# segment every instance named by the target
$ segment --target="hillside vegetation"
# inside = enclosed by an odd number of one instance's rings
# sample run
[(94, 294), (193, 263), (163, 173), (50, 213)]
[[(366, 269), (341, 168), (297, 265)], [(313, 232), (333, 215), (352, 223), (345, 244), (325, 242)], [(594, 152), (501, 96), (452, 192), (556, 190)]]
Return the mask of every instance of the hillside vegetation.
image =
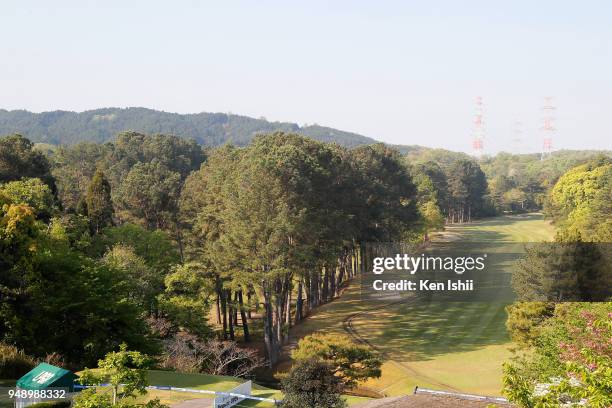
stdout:
[(240, 146), (248, 144), (256, 134), (282, 131), (300, 134), (323, 142), (334, 142), (347, 147), (376, 143), (374, 139), (357, 134), (317, 125), (301, 126), (295, 123), (283, 122), (270, 122), (263, 118), (257, 119), (245, 116), (221, 113), (210, 113), (182, 114), (166, 112), (143, 108), (106, 108), (81, 112), (57, 111), (34, 113), (23, 110), (0, 110), (0, 135), (18, 133), (25, 135), (32, 141), (53, 144), (72, 144), (83, 141), (102, 143), (112, 140), (120, 132), (130, 130), (151, 134), (161, 133), (179, 135), (185, 138), (193, 138), (200, 144), (206, 146), (218, 146), (230, 141), (234, 144)]

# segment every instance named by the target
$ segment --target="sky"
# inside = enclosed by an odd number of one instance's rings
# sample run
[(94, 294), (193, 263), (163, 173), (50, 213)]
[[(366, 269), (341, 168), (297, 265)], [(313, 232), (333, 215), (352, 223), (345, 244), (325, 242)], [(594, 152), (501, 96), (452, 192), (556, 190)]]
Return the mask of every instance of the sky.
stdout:
[[(554, 149), (612, 149), (612, 2), (606, 1), (350, 1), (155, 1), (54, 1), (2, 0), (0, 12), (0, 109), (25, 109), (37, 112), (61, 109), (77, 111), (114, 106), (118, 107), (139, 106), (179, 113), (226, 112), (302, 124), (318, 124), (355, 132), (393, 144), (416, 144), (470, 152), (476, 96), (483, 97), (486, 152), (508, 151), (529, 152), (541, 149), (544, 96), (553, 96), (555, 125), (553, 144)], [(516, 142), (516, 122), (522, 122), (521, 142)]]

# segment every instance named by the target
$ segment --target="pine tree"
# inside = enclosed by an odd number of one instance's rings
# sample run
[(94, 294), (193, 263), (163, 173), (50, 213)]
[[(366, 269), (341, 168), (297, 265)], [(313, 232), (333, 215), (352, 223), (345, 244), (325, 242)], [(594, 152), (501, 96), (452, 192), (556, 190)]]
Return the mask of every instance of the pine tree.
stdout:
[(93, 234), (98, 234), (104, 227), (112, 225), (113, 208), (111, 198), (111, 188), (109, 183), (104, 174), (101, 170), (97, 170), (93, 177), (86, 194), (85, 201), (86, 206), (91, 228)]

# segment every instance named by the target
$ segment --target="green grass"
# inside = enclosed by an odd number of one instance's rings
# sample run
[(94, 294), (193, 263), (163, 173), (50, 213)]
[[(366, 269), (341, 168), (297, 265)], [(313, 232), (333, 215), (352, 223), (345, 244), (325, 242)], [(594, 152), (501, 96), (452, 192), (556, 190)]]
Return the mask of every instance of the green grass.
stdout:
[(510, 215), (502, 216), (473, 222), (469, 224), (448, 226), (442, 235), (448, 237), (457, 238), (462, 241), (477, 242), (533, 242), (550, 241), (554, 236), (554, 226), (544, 219), (542, 214), (530, 213), (532, 214)]
[[(379, 307), (360, 300), (359, 279), (355, 279), (339, 299), (318, 309), (314, 315), (292, 330), (293, 341), (316, 331), (346, 335), (343, 323), (349, 316), (360, 313), (351, 319), (351, 326), (359, 337), (381, 353), (384, 360), (381, 378), (369, 380), (363, 386), (392, 396), (412, 393), (415, 386), (459, 391), (487, 395), (499, 395), (501, 386), (501, 364), (512, 355), (508, 349), (511, 345), (505, 327), (505, 303), (499, 302), (462, 303), (456, 302), (405, 302)], [(451, 226), (444, 233), (435, 235), (435, 240), (486, 243), (478, 248), (495, 250), (498, 243), (514, 243), (550, 240), (554, 237), (554, 228), (537, 213), (517, 216), (503, 216), (463, 225)], [(508, 273), (506, 265), (514, 261), (510, 259), (493, 270)]]
[[(511, 355), (508, 350), (509, 342), (505, 328), (506, 315), (503, 304), (471, 303), (453, 303), (445, 302), (426, 304), (401, 304), (387, 308), (383, 314), (376, 312), (364, 314), (353, 320), (353, 328), (366, 340), (382, 353), (387, 361), (393, 362), (393, 366), (384, 366), (382, 379), (368, 381), (367, 386), (380, 389), (389, 395), (407, 394), (416, 386), (476, 393), (487, 395), (500, 395), (501, 363)], [(392, 369), (392, 375), (398, 380), (390, 382), (385, 378), (387, 369)], [(403, 372), (403, 376), (395, 371)]]
[[(153, 370), (149, 372), (148, 380), (150, 384), (159, 385), (168, 385), (176, 387), (180, 387), (196, 389), (204, 389), (214, 391), (227, 391), (243, 383), (246, 380), (225, 376), (217, 376), (201, 374), (187, 374), (168, 371), (161, 371)], [(280, 391), (253, 384), (253, 388), (252, 395), (263, 398), (281, 399), (282, 395)], [(188, 394), (185, 396), (192, 398), (194, 394)], [(256, 406), (266, 406), (263, 403)]]
[[(244, 382), (245, 380), (233, 377), (225, 376), (218, 376), (202, 374), (191, 374), (157, 370), (148, 370), (148, 383), (152, 385), (180, 387), (200, 390), (221, 391), (228, 391)], [(161, 390), (148, 390), (146, 395), (138, 397), (135, 402), (145, 402), (155, 398), (159, 398), (161, 402), (171, 406), (178, 403), (188, 400), (197, 399), (209, 399), (212, 401), (213, 395), (175, 391)], [(253, 384), (252, 395), (263, 398), (269, 398), (278, 400), (282, 400), (282, 392), (278, 390), (272, 389), (255, 384)], [(239, 407), (271, 407), (275, 404), (266, 402), (258, 402), (254, 400), (247, 400), (240, 403)], [(369, 400), (367, 398), (363, 398), (351, 396), (346, 396), (347, 402), (351, 405)], [(102, 387), (101, 392), (108, 391)]]
[[(246, 380), (229, 376), (219, 376), (203, 374), (199, 374), (179, 373), (171, 371), (155, 370), (148, 370), (147, 380), (150, 385), (163, 386), (168, 386), (200, 390), (219, 391), (228, 391), (241, 384)], [(165, 390), (147, 390), (146, 394), (135, 399), (135, 402), (145, 402), (157, 398), (163, 403), (171, 406), (178, 403), (188, 400), (197, 399), (213, 399), (215, 395)], [(263, 398), (282, 399), (282, 393), (278, 390), (267, 388), (253, 383), (252, 395)], [(274, 404), (265, 402), (257, 402), (253, 399), (240, 404), (240, 406), (259, 407), (270, 407)], [(98, 392), (109, 392), (107, 387), (100, 387)]]

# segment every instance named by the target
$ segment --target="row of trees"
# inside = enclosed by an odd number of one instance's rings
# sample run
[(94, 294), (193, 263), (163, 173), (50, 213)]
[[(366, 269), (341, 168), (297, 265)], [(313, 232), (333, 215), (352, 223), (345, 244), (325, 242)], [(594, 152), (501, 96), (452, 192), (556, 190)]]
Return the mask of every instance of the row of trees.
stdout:
[(492, 157), (487, 157), (477, 162), (466, 154), (437, 149), (422, 149), (408, 152), (406, 160), (409, 165), (419, 192), (419, 203), (421, 211), (430, 224), (440, 224), (440, 214), (445, 223), (463, 222), (471, 220), (470, 216), (479, 217), (503, 213), (517, 213), (529, 211), (541, 211), (550, 205), (549, 193), (560, 177), (571, 168), (587, 162), (603, 153), (595, 151), (559, 151), (542, 161), (539, 154), (518, 154), (500, 153)]
[(189, 233), (190, 258), (202, 260), (214, 274), (224, 331), (231, 337), (237, 321), (235, 309), (239, 308), (245, 337), (248, 332), (243, 312), (243, 298), (252, 296), (260, 304), (264, 325), (264, 340), (270, 365), (275, 364), (290, 326), (301, 319), (313, 308), (337, 295), (344, 282), (357, 272), (361, 262), (361, 246), (370, 241), (398, 239), (417, 221), (416, 190), (397, 152), (382, 145), (368, 146), (350, 150), (317, 142), (297, 136), (280, 133), (258, 138), (247, 148), (237, 149), (229, 146), (214, 151), (205, 165), (187, 179), (181, 200), (181, 208)]
[(0, 338), (37, 356), (58, 351), (70, 364), (89, 364), (124, 341), (133, 349), (156, 354), (162, 344), (179, 344), (168, 340), (183, 332), (203, 341), (210, 335), (209, 310), (215, 304), (222, 339), (236, 339), (240, 330), (245, 341), (250, 339), (252, 319), (261, 317), (268, 360), (273, 365), (290, 326), (304, 317), (310, 310), (336, 296), (345, 282), (362, 267), (362, 247), (366, 242), (407, 238), (419, 219), (415, 186), (398, 152), (379, 144), (350, 150), (283, 133), (259, 137), (246, 149), (226, 146), (207, 153), (192, 142), (170, 136), (146, 136), (131, 132), (119, 135), (115, 143), (101, 145), (81, 144), (48, 152), (48, 158), (23, 136), (0, 138), (0, 265), (5, 272), (0, 277)]
[(425, 229), (440, 228), (445, 224), (470, 222), (474, 218), (493, 214), (486, 201), (488, 184), (485, 175), (478, 164), (473, 160), (461, 157), (461, 158), (451, 160), (447, 163), (432, 161), (417, 162), (411, 166), (411, 172), (417, 185), (419, 206), (425, 222)]
[(557, 151), (542, 161), (539, 154), (518, 154), (500, 153), (493, 157), (486, 158), (479, 163), (486, 175), (489, 182), (489, 198), (492, 206), (499, 212), (520, 212), (542, 210), (547, 204), (547, 197), (551, 189), (562, 175), (570, 169), (590, 160), (602, 152), (592, 151)]

